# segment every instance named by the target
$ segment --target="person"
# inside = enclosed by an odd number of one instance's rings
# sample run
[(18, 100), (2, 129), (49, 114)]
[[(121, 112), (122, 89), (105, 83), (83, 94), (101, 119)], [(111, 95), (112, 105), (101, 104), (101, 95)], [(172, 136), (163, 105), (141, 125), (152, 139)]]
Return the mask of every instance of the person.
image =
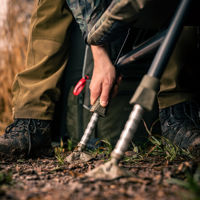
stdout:
[[(72, 16), (68, 9), (63, 9), (64, 1), (60, 2), (50, 2), (43, 0), (38, 3), (35, 13), (32, 18), (32, 27), (27, 59), (27, 65), (29, 68), (17, 76), (13, 87), (14, 95), (14, 112), (15, 122), (6, 128), (5, 135), (0, 138), (0, 152), (6, 154), (9, 152), (20, 155), (29, 154), (40, 148), (50, 144), (50, 133), (52, 117), (54, 111), (55, 103), (60, 93), (58, 86), (59, 80), (67, 60), (67, 39), (68, 27), (72, 20)], [(168, 66), (163, 77), (167, 77), (166, 80), (162, 77), (162, 83), (159, 98), (161, 124), (164, 136), (173, 135), (170, 139), (181, 147), (188, 148), (199, 145), (199, 104), (189, 101), (193, 100), (192, 95), (184, 93), (185, 88), (178, 85), (180, 78), (180, 68), (179, 62), (187, 56), (180, 56), (178, 45), (176, 53), (174, 53), (175, 57), (170, 59), (172, 63), (167, 64), (176, 71), (175, 75)], [(91, 45), (94, 61), (94, 70), (90, 87), (91, 93), (91, 105), (100, 96), (102, 106), (108, 105), (108, 97), (116, 76), (114, 67), (106, 51), (106, 45), (101, 43), (96, 46)], [(85, 7), (89, 8), (93, 8), (97, 5), (93, 4), (89, 7), (85, 4), (72, 1), (67, 2), (76, 20), (80, 25), (85, 38), (87, 35), (108, 6), (107, 11), (112, 12), (112, 7), (115, 3), (107, 1), (106, 5), (101, 4), (103, 9), (95, 9), (99, 12), (93, 12), (89, 9), (85, 13)], [(194, 28), (190, 33), (185, 35), (186, 39), (192, 33), (192, 37), (196, 33)], [(191, 87), (187, 87), (187, 91), (190, 91)], [(179, 138), (177, 143), (175, 138)], [(191, 55), (191, 50), (188, 55)], [(170, 88), (171, 84), (174, 87)], [(176, 67), (174, 68), (174, 62)]]
[[(35, 7), (32, 16), (31, 21), (26, 63), (26, 69), (18, 74), (17, 74), (13, 84), (13, 108), (14, 122), (6, 128), (4, 135), (0, 136), (0, 156), (5, 157), (24, 157), (28, 155), (31, 156), (37, 153), (43, 152), (51, 147), (51, 140), (52, 122), (55, 110), (55, 106), (59, 99), (61, 91), (60, 86), (61, 77), (68, 61), (69, 50), (69, 40), (74, 38), (70, 31), (70, 26), (73, 20), (72, 14), (65, 1), (66, 0), (57, 0), (53, 1), (47, 0), (42, 0), (40, 1), (35, 1)], [(95, 66), (100, 66), (101, 70), (112, 72), (105, 79), (105, 85), (111, 86), (115, 76), (115, 71), (111, 61), (104, 48), (93, 47)], [(104, 60), (96, 60), (100, 53)], [(101, 4), (97, 4), (96, 7), (101, 6)]]
[[(167, 138), (175, 144), (182, 148), (187, 149), (193, 152), (199, 151), (200, 147), (200, 88), (198, 75), (199, 58), (198, 60), (199, 50), (199, 25), (195, 22), (198, 18), (194, 18), (194, 14), (191, 22), (191, 15), (189, 14), (186, 21), (187, 23), (183, 30), (161, 79), (160, 90), (158, 94), (159, 112), (160, 121), (161, 123), (162, 135)], [(82, 29), (85, 39), (89, 44), (96, 45), (96, 48), (101, 48), (105, 45), (114, 40), (116, 40), (120, 33), (127, 29), (130, 24), (135, 27), (148, 30), (152, 29), (156, 32), (166, 28), (177, 6), (179, 1), (169, 1), (165, 2), (157, 1), (133, 1), (135, 0), (123, 1), (113, 0), (107, 9), (99, 19), (94, 23), (90, 23), (88, 19), (92, 18), (94, 12), (90, 11), (88, 12), (91, 17), (82, 17), (83, 20), (80, 23), (79, 12), (69, 5), (74, 1), (67, 0), (68, 4), (81, 27), (85, 22), (86, 26)], [(91, 92), (91, 104), (100, 96), (106, 102), (101, 106), (107, 106), (109, 94), (112, 87), (113, 81), (108, 82), (104, 86), (104, 69), (95, 69), (93, 75), (94, 79), (92, 81), (90, 86)], [(194, 13), (195, 6), (193, 5), (189, 13)], [(113, 74), (112, 70), (106, 73)], [(96, 54), (93, 52), (94, 58)]]

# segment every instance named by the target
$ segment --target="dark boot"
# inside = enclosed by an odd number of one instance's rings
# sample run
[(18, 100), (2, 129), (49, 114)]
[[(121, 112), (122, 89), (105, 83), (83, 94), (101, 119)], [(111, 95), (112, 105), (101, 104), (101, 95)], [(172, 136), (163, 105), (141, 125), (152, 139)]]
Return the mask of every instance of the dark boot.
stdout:
[(197, 103), (189, 102), (185, 102), (183, 103), (177, 104), (164, 109), (161, 109), (159, 114), (160, 114), (161, 127), (162, 131), (162, 135), (167, 138), (179, 147), (193, 151), (197, 150), (199, 153), (200, 145), (200, 121), (199, 114), (200, 108), (198, 104)]
[(14, 157), (20, 157), (18, 158), (24, 157), (31, 154), (33, 155), (37, 152), (42, 151), (42, 149), (46, 149), (50, 147), (51, 147), (51, 136), (50, 132), (51, 126), (51, 121), (46, 120), (28, 119), (15, 119), (13, 123), (6, 128), (4, 136), (0, 136), (0, 156), (3, 157), (7, 158)]

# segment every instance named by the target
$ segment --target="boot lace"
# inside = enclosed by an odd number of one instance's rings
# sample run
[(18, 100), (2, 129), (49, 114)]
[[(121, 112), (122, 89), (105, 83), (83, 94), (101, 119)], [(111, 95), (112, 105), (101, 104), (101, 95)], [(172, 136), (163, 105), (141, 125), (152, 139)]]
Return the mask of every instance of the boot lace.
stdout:
[(37, 130), (37, 124), (35, 120), (33, 119), (15, 119), (13, 123), (8, 126), (5, 130), (4, 138), (13, 138), (20, 134), (25, 134), (27, 131), (28, 137), (28, 155), (30, 154), (31, 148), (31, 134), (35, 134)]

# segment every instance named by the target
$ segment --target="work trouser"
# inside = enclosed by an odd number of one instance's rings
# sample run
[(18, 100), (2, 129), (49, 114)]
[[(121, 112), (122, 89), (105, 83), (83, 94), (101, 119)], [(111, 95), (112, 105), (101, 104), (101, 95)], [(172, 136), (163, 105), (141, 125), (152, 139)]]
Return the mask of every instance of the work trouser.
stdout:
[(70, 36), (69, 27), (72, 21), (72, 17), (71, 13), (67, 7), (65, 0), (37, 0), (31, 21), (26, 63), (27, 69), (16, 76), (13, 87), (13, 104), (14, 118), (30, 118), (47, 120), (51, 120), (54, 114), (55, 104), (59, 100), (60, 92), (59, 83), (68, 59), (69, 46), (68, 41)]

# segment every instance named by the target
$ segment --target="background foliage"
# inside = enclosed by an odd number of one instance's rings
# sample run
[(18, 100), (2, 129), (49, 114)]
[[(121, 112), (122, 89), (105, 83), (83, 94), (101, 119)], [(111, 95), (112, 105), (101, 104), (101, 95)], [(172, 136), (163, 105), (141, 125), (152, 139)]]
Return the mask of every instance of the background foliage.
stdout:
[(5, 128), (12, 120), (12, 93), (11, 89), (15, 74), (24, 69), (25, 65), (25, 57), (27, 45), (29, 24), (30, 24), (30, 18), (33, 6), (33, 0), (8, 0), (8, 8), (6, 14), (5, 12), (6, 17), (1, 28), (0, 35), (0, 41), (2, 45), (0, 47), (0, 134), (3, 134)]

